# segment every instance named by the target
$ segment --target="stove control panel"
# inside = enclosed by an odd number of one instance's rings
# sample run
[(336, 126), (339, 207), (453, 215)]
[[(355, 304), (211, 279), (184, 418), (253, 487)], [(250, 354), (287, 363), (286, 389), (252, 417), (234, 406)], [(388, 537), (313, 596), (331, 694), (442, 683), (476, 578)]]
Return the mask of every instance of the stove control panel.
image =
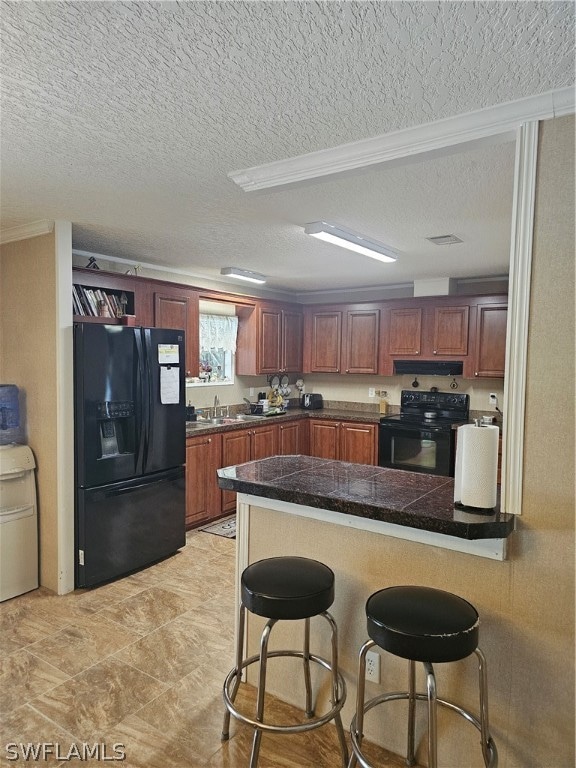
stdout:
[(409, 390), (403, 390), (401, 393), (401, 405), (428, 406), (433, 406), (437, 408), (445, 408), (449, 407), (466, 409), (468, 407), (469, 397), (467, 394), (457, 394), (437, 392), (416, 392)]

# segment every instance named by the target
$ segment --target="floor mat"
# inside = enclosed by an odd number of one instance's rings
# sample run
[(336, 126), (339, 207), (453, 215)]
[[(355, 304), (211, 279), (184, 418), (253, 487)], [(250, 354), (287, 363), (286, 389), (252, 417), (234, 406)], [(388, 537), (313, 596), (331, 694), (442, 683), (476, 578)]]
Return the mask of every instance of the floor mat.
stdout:
[(198, 530), (230, 538), (236, 538), (236, 516), (234, 515), (220, 520), (216, 523), (202, 527)]

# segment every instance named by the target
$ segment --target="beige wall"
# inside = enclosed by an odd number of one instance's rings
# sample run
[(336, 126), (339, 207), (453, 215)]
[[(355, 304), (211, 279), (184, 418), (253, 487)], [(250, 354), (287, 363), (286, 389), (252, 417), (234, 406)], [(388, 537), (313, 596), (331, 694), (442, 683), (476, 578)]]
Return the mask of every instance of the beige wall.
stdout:
[[(574, 117), (567, 117), (542, 124), (539, 154), (532, 286), (530, 308), (523, 507), (517, 531), (512, 535), (508, 560), (499, 562), (296, 517), (256, 508), (252, 514), (249, 560), (289, 552), (322, 559), (337, 572), (337, 598), (333, 609), (341, 634), (341, 662), (350, 686), (344, 721), (350, 722), (355, 691), (353, 683), (357, 649), (365, 637), (364, 601), (372, 591), (393, 584), (423, 584), (456, 592), (472, 602), (481, 614), (481, 645), (488, 658), (491, 724), (500, 754), (500, 768), (574, 768), (574, 757), (574, 406)], [(452, 768), (483, 765), (474, 728), (442, 718), (440, 724), (442, 738), (439, 764)], [(453, 697), (477, 711), (473, 660), (439, 666), (440, 696)], [(404, 716), (389, 703), (385, 718), (378, 712), (367, 728), (368, 735), (396, 752), (404, 752)], [(388, 688), (405, 688), (402, 666), (386, 655), (383, 668)], [(276, 684), (278, 690), (286, 690), (287, 678)]]
[(16, 384), (20, 388), (25, 402), (24, 414), (26, 419), (27, 440), (36, 458), (39, 505), (40, 539), (42, 543), (41, 582), (54, 590), (56, 582), (51, 576), (57, 570), (57, 522), (56, 445), (57, 413), (53, 405), (56, 398), (57, 365), (56, 352), (56, 306), (55, 237), (53, 233), (31, 239), (3, 245), (0, 251), (1, 286), (0, 291), (0, 326), (2, 330), (1, 361), (3, 382)]
[[(40, 583), (56, 592), (63, 592), (74, 587), (70, 582), (71, 544), (73, 537), (73, 456), (70, 436), (72, 412), (70, 383), (71, 377), (71, 309), (69, 300), (62, 308), (61, 291), (66, 289), (66, 297), (70, 295), (71, 228), (69, 224), (57, 223), (53, 233), (3, 245), (0, 250), (0, 382), (18, 385), (24, 405), (21, 412), (26, 424), (26, 440), (35, 455), (38, 499), (40, 560)], [(69, 315), (68, 327), (62, 330), (61, 323), (63, 313)]]

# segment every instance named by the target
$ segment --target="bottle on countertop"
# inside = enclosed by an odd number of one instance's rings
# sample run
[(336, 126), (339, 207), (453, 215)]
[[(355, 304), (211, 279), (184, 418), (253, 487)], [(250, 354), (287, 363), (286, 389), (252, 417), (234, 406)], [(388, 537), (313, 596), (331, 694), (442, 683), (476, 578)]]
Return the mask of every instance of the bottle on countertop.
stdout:
[(380, 397), (379, 406), (380, 414), (385, 415), (388, 413), (389, 405), (387, 398), (387, 391), (381, 390), (380, 393)]
[(186, 421), (195, 421), (197, 420), (197, 416), (195, 412), (195, 407), (191, 405), (190, 400), (186, 408)]

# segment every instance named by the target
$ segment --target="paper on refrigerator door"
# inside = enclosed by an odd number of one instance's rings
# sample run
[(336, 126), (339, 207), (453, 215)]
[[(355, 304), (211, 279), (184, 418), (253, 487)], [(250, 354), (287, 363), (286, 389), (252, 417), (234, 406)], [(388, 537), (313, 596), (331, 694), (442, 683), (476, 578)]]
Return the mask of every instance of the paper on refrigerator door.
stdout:
[(160, 400), (162, 404), (177, 404), (180, 402), (179, 381), (179, 366), (173, 366), (167, 367), (161, 365), (160, 372)]
[(178, 344), (158, 344), (158, 361), (160, 365), (179, 364), (179, 348)]

